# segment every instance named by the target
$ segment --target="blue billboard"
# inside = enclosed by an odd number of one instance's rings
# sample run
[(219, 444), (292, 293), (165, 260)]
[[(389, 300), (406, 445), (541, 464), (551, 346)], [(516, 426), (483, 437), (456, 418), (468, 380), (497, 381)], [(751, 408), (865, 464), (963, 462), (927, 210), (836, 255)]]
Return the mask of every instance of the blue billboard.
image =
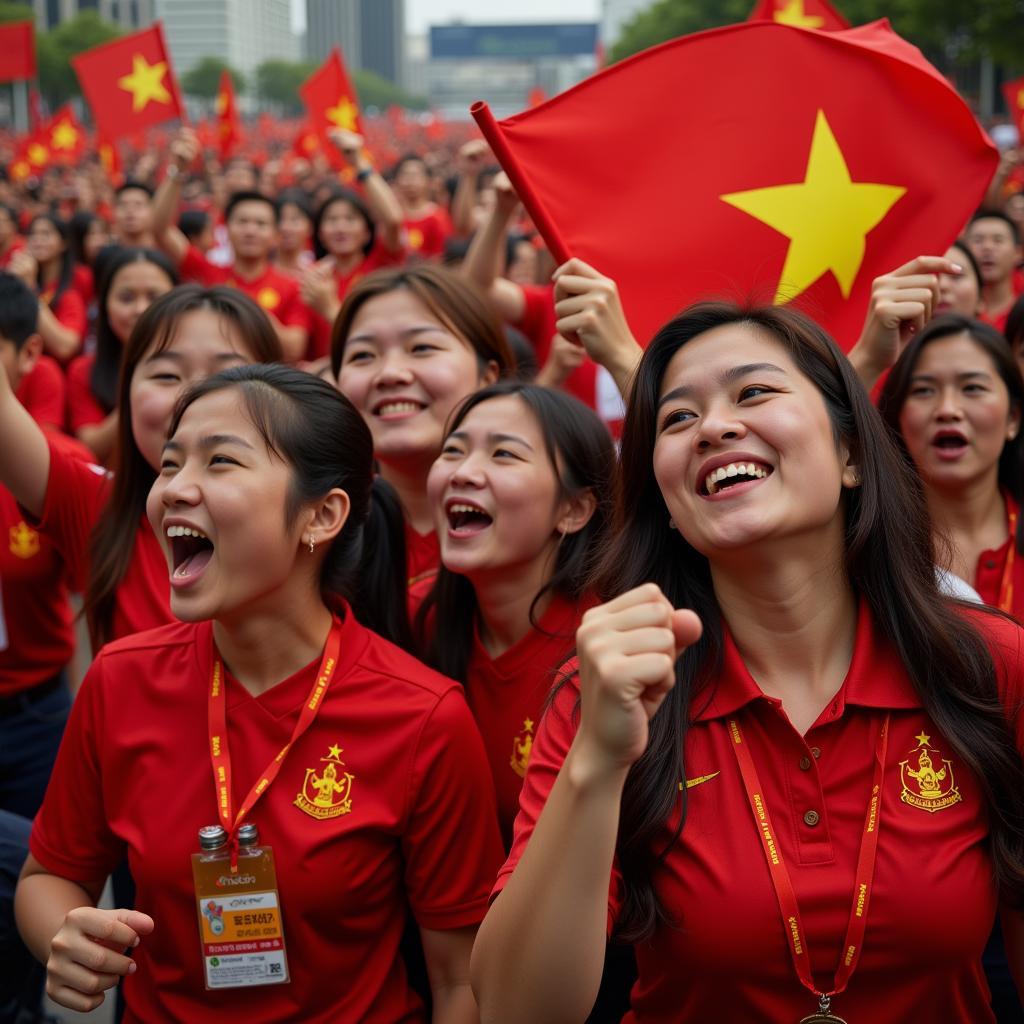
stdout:
[(593, 55), (597, 47), (598, 37), (598, 23), (570, 23), (566, 24), (464, 25), (430, 26), (431, 57), (435, 59), (473, 59), (490, 58), (523, 60)]

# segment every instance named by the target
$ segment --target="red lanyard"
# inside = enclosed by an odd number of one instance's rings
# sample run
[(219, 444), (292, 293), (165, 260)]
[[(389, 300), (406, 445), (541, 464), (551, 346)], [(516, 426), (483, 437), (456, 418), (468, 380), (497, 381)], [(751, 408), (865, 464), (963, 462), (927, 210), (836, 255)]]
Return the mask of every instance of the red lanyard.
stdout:
[(226, 699), (223, 664), (214, 650), (208, 706), (208, 715), (210, 750), (220, 820), (231, 839), (231, 869), (237, 870), (237, 829), (278, 774), (288, 752), (313, 723), (332, 678), (338, 660), (342, 627), (340, 622), (335, 621), (329, 634), (316, 680), (302, 709), (290, 739), (264, 770), (245, 798), (236, 815), (232, 816), (232, 775), (227, 733)]
[(999, 590), (998, 603), (999, 610), (1012, 614), (1013, 608), (1014, 585), (1013, 574), (1016, 546), (1017, 520), (1018, 516), (1016, 511), (1011, 511), (1008, 516), (1009, 545)]
[(875, 749), (875, 766), (871, 794), (865, 819), (863, 836), (857, 862), (850, 917), (838, 967), (832, 988), (828, 993), (819, 992), (814, 985), (809, 952), (795, 891), (771, 822), (759, 778), (748, 747), (744, 740), (738, 721), (730, 719), (729, 726), (734, 751), (768, 864), (790, 950), (800, 982), (827, 1006), (829, 998), (844, 991), (857, 965), (865, 934), (881, 821), (882, 786), (888, 741), (889, 714), (885, 714)]

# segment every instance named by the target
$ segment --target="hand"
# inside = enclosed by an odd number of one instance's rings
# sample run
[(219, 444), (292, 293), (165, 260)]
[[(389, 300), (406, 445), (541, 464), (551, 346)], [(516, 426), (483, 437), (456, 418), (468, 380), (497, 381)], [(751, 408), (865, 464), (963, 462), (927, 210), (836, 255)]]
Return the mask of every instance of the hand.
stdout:
[(154, 931), (154, 922), (148, 915), (128, 909), (104, 910), (92, 907), (79, 907), (67, 913), (63, 924), (52, 940), (50, 955), (46, 965), (47, 971), (46, 992), (55, 1002), (70, 1009), (86, 1013), (104, 1002), (104, 991), (115, 986), (119, 978), (135, 972), (136, 963), (120, 951), (138, 946), (141, 937)]
[(490, 150), (488, 144), (483, 139), (475, 139), (467, 142), (461, 147), (457, 154), (456, 163), (458, 173), (469, 176), (478, 176), (484, 168), (490, 156)]
[(579, 345), (557, 333), (553, 338), (548, 357), (536, 378), (535, 383), (548, 387), (560, 387), (584, 359), (587, 352)]
[(170, 150), (171, 156), (180, 172), (185, 172), (191, 167), (201, 152), (201, 146), (197, 135), (191, 128), (183, 127), (178, 130), (171, 143)]
[(576, 741), (579, 754), (598, 771), (625, 771), (642, 755), (648, 744), (648, 724), (675, 683), (675, 662), (683, 651), (700, 637), (702, 626), (695, 612), (675, 609), (656, 585), (650, 583), (633, 589), (609, 602), (587, 611), (576, 634), (582, 702), (580, 726)]
[(26, 250), (22, 249), (12, 255), (7, 268), (8, 272), (23, 282), (35, 292), (38, 279), (38, 263)]
[(333, 258), (327, 257), (310, 266), (304, 273), (300, 281), (300, 291), (303, 302), (322, 314), (329, 306), (336, 293), (337, 287), (333, 272)]
[(865, 370), (876, 377), (895, 364), (906, 345), (924, 326), (931, 317), (939, 298), (939, 274), (959, 275), (963, 272), (960, 266), (942, 256), (920, 256), (888, 274), (874, 280), (867, 318), (861, 336), (848, 355), (863, 378)]
[(631, 333), (622, 309), (616, 283), (578, 258), (572, 258), (553, 273), (555, 310), (557, 318), (556, 328), (562, 334), (581, 343), (593, 360), (611, 370), (616, 365), (635, 366), (642, 354), (642, 350)]
[(364, 147), (364, 139), (360, 134), (340, 128), (332, 128), (327, 133), (329, 139), (349, 162), (354, 165), (358, 163)]
[(492, 180), (492, 186), (494, 190), (496, 207), (499, 213), (507, 219), (511, 219), (519, 204), (519, 199), (510, 180), (504, 171), (499, 171)]

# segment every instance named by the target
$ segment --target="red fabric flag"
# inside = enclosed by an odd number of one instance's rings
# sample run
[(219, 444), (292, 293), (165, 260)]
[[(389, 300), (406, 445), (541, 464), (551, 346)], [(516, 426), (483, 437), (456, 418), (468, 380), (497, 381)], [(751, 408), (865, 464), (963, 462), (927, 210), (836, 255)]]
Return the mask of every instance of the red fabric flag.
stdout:
[(66, 104), (60, 108), (43, 128), (41, 134), (50, 152), (51, 162), (67, 165), (74, 165), (78, 163), (86, 150), (86, 132), (78, 121), (70, 104)]
[(1018, 130), (1022, 144), (1024, 144), (1024, 76), (1003, 84), (1002, 88), (1009, 114)]
[(123, 166), (117, 140), (109, 140), (99, 136), (97, 140), (97, 150), (108, 179), (116, 186), (120, 185), (123, 180)]
[(0, 83), (12, 81), (34, 79), (37, 74), (34, 34), (34, 22), (29, 20), (0, 25)]
[(111, 140), (134, 134), (169, 119), (185, 117), (183, 104), (163, 36), (161, 25), (158, 21), (152, 27), (94, 48), (71, 59), (101, 135)]
[(321, 149), (321, 140), (319, 135), (311, 126), (305, 125), (296, 137), (293, 146), (293, 151), (296, 156), (309, 160)]
[(826, 0), (759, 0), (748, 20), (769, 20), (796, 27), (812, 28), (827, 31), (837, 31), (850, 28), (850, 23)]
[(9, 169), (10, 177), (16, 182), (20, 183), (31, 177), (37, 175), (50, 164), (51, 153), (47, 143), (47, 135), (45, 127), (22, 138), (17, 147)]
[(529, 92), (527, 100), (529, 109), (539, 106), (545, 102), (548, 98), (544, 89), (540, 87), (533, 87)]
[(222, 71), (216, 103), (216, 111), (218, 123), (218, 137), (221, 160), (226, 159), (243, 140), (243, 133), (235, 96), (233, 80), (229, 71), (225, 67)]
[(333, 165), (339, 168), (347, 165), (334, 146), (327, 141), (327, 132), (333, 128), (338, 127), (364, 135), (357, 95), (346, 72), (339, 48), (335, 47), (322, 66), (307, 79), (300, 88), (300, 94), (308, 112), (310, 125), (319, 135), (325, 152)]
[(798, 303), (848, 348), (860, 333), (873, 279), (919, 254), (943, 252), (979, 202), (995, 170), (997, 153), (965, 104), (918, 50), (895, 35), (885, 21), (832, 34), (757, 20), (679, 38), (614, 65), (536, 108), (497, 122), (485, 104), (475, 104), (473, 113), (558, 263), (575, 254), (617, 281), (631, 326), (642, 345), (668, 319), (692, 301), (715, 297)]

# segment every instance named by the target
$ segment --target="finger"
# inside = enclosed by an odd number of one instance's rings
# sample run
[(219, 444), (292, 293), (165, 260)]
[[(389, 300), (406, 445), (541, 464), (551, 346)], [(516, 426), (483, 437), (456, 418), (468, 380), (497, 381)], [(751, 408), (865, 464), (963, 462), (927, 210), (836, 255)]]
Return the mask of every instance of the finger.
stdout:
[(910, 261), (893, 272), (892, 276), (905, 276), (923, 273), (941, 273), (958, 274), (962, 272), (961, 266), (943, 256), (937, 256), (921, 255)]
[(594, 331), (595, 326), (593, 314), (588, 311), (578, 313), (570, 316), (557, 319), (555, 325), (559, 334), (571, 341), (578, 347), (582, 347), (582, 342), (577, 338), (580, 332)]
[(587, 278), (597, 278), (602, 276), (594, 268), (578, 257), (572, 257), (557, 268), (552, 275), (552, 280), (556, 281), (565, 276), (573, 276)]
[(676, 646), (674, 630), (669, 626), (649, 626), (632, 629), (621, 633), (616, 639), (616, 648), (620, 654), (632, 656), (648, 653), (663, 653), (671, 656), (675, 656)]
[(557, 279), (556, 289), (565, 295), (586, 295), (594, 293), (601, 282), (605, 280), (601, 275), (587, 276), (574, 273), (566, 273)]
[(923, 284), (910, 286), (903, 288), (895, 288), (891, 291), (879, 296), (879, 306), (888, 302), (910, 302), (915, 301), (924, 303), (930, 301), (938, 287), (938, 277), (925, 280)]
[(671, 627), (674, 634), (677, 655), (688, 647), (697, 642), (702, 634), (703, 629), (702, 622), (695, 612), (687, 609), (676, 609), (671, 612)]
[(672, 608), (666, 600), (659, 599), (619, 608), (589, 622), (584, 620), (585, 625), (593, 625), (602, 631), (611, 632), (622, 632), (650, 627), (670, 628)]
[(48, 981), (46, 987), (47, 995), (55, 1002), (63, 1007), (83, 1013), (91, 1011), (102, 1004), (105, 998), (103, 993), (91, 995), (79, 992), (63, 984), (54, 985)]
[(900, 302), (887, 305), (882, 320), (888, 327), (894, 328), (907, 321), (915, 321), (923, 317), (926, 311), (925, 303), (919, 302)]
[[(81, 994), (92, 996), (99, 994), (117, 985), (122, 975), (91, 970), (76, 962), (65, 962), (52, 972), (54, 979)], [(134, 973), (134, 965), (132, 971), (123, 973)]]
[(642, 604), (657, 600), (667, 601), (658, 585), (654, 583), (645, 583), (626, 592), (607, 602), (588, 611), (584, 616), (584, 621), (595, 613), (604, 612), (614, 612), (638, 604)]
[[(629, 677), (633, 684), (638, 684), (645, 691), (652, 687), (664, 687), (668, 682), (670, 676), (674, 677), (674, 666), (675, 660), (673, 656), (660, 652), (649, 652), (628, 657), (628, 670)], [(627, 692), (632, 687), (627, 687)]]

